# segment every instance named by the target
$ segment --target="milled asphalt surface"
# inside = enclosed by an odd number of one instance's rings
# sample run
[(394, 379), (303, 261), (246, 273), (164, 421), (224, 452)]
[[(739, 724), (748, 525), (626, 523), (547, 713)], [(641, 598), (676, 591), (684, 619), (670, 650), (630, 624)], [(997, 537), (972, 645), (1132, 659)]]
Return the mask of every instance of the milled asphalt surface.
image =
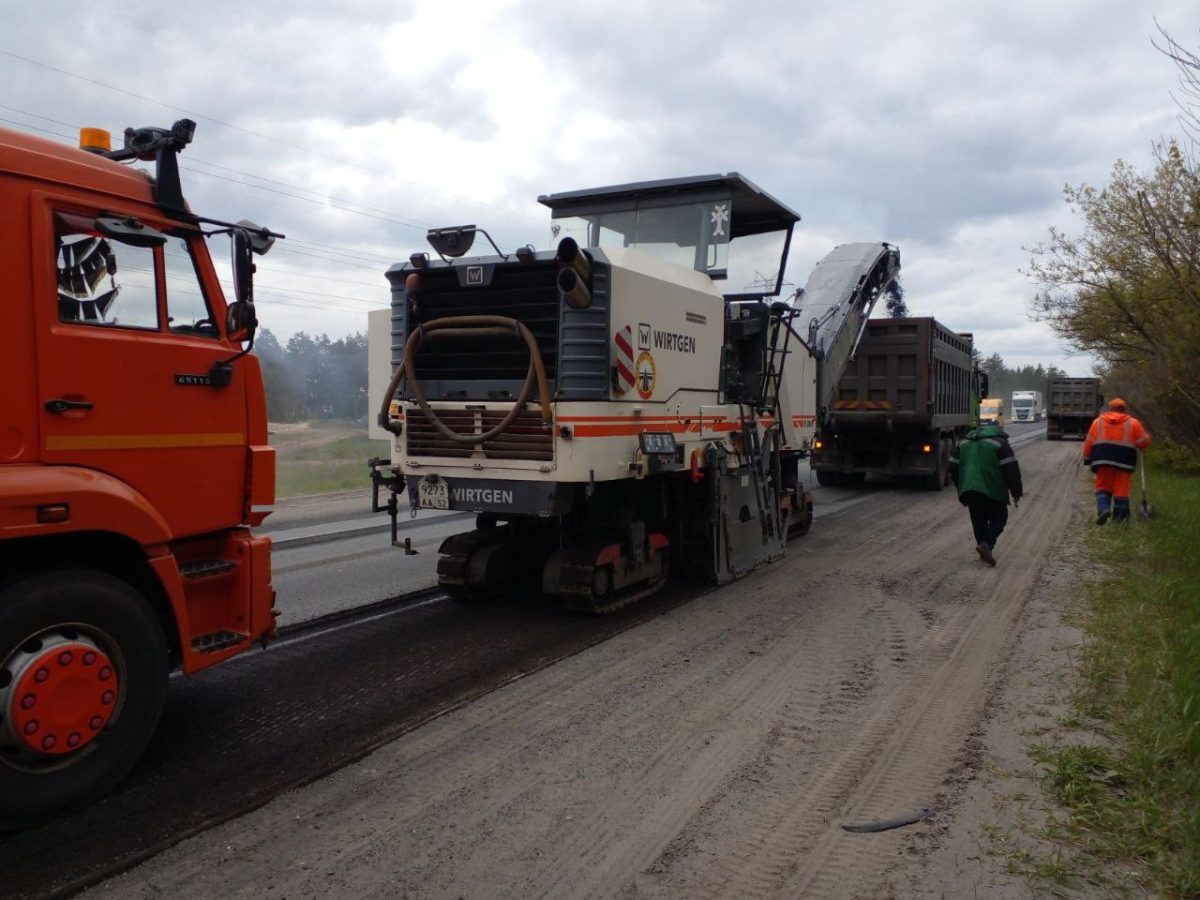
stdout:
[[(173, 679), (161, 729), (147, 755), (130, 778), (105, 801), (42, 829), (6, 838), (0, 845), (0, 897), (42, 896), (123, 860), (135, 858), (264, 801), (280, 791), (314, 778), (407, 730), (445, 707), (481, 695), (492, 687), (577, 651), (636, 623), (660, 615), (684, 598), (687, 588), (668, 591), (625, 612), (598, 620), (573, 616), (542, 600), (483, 607), (428, 601), (395, 615), (248, 655), (191, 679)], [(264, 529), (276, 540), (274, 581), (286, 625), (432, 586), (437, 546), (445, 536), (471, 526), (470, 518), (432, 514), (400, 519), (419, 554), (411, 556), (390, 546), (386, 515), (380, 514), (376, 533), (366, 491), (282, 501)], [(893, 493), (883, 484), (873, 490), (814, 488), (818, 520), (832, 518)], [(1010, 429), (1018, 452), (1039, 426)]]

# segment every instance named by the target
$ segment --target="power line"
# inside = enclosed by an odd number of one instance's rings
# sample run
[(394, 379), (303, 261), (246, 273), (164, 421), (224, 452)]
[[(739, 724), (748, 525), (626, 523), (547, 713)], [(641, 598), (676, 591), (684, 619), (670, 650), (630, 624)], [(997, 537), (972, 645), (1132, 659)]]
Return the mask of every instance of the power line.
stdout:
[[(320, 206), (332, 205), (336, 209), (362, 216), (416, 229), (428, 229), (431, 225), (390, 211), (357, 203), (346, 199), (325, 194), (302, 186), (265, 177), (195, 157), (188, 157), (188, 164), (181, 164), (180, 168), (201, 176), (218, 179)], [(72, 124), (6, 105), (0, 105), (1, 109), (69, 128), (79, 128)], [(278, 188), (272, 188), (196, 168), (195, 163), (223, 170), (278, 186)], [(74, 134), (65, 134), (5, 119), (0, 119), (22, 127), (30, 128), (67, 138), (73, 138)], [(293, 193), (297, 191), (313, 195), (308, 197)], [(290, 191), (277, 189), (290, 187)]]
[(271, 266), (266, 266), (261, 263), (256, 263), (256, 271), (273, 273), (300, 278), (310, 278), (340, 283), (346, 285), (359, 286), (378, 290), (387, 288), (386, 282), (381, 278), (380, 283), (376, 284), (339, 278), (332, 276), (326, 276), (299, 270), (279, 268)]
[(391, 214), (380, 215), (366, 210), (371, 208), (365, 207), (358, 209), (354, 208), (355, 204), (322, 194), (323, 200), (305, 196), (280, 189), (232, 178), (228, 176), (206, 171), (181, 163), (180, 168), (200, 176), (218, 179), (323, 207), (330, 205), (339, 210), (409, 228), (420, 229), (424, 226), (396, 217)]
[[(328, 256), (311, 253), (285, 245), (280, 245), (280, 249), (303, 256), (327, 262), (333, 262), (338, 265), (351, 266), (376, 272), (380, 271), (380, 266), (389, 266), (395, 262), (395, 257), (389, 257), (364, 251), (354, 251), (344, 248), (298, 238), (290, 237), (289, 242), (319, 251)], [(75, 135), (33, 125), (4, 117), (0, 117), (0, 121), (25, 129), (33, 130), (63, 138), (73, 139)], [(75, 127), (71, 124), (16, 108), (0, 104), (0, 108), (16, 113), (69, 128)], [(196, 174), (219, 178), (253, 188), (258, 186), (226, 178), (215, 173), (208, 173), (184, 166)], [(331, 258), (339, 257), (366, 262), (379, 262), (371, 265), (364, 265)], [(230, 192), (251, 199), (256, 199), (240, 192)], [(326, 276), (307, 275), (306, 277), (315, 277), (336, 280)], [(362, 286), (372, 286), (365, 283), (347, 281), (345, 283), (356, 283)], [(239, 173), (254, 178), (261, 178), (250, 173)], [(230, 168), (211, 163), (200, 161), (221, 168)], [(352, 208), (344, 211), (358, 213)], [(308, 189), (296, 187), (300, 190)], [(235, 172), (239, 170), (228, 169)], [(295, 199), (308, 199), (300, 197)]]
[(4, 117), (0, 117), (0, 122), (4, 122), (18, 127), (32, 130), (60, 137), (71, 137), (71, 135), (65, 135), (60, 132), (20, 122)]
[(310, 154), (421, 189), (438, 193), (444, 196), (491, 208), (507, 213), (504, 208), (473, 198), (469, 198), (426, 184), (402, 178), (392, 173), (375, 169), (337, 155), (325, 153), (310, 146), (300, 145), (210, 116), (186, 109), (118, 86), (9, 51), (0, 49), (1, 54), (47, 70), (169, 109), (302, 152)]
[(363, 258), (372, 257), (386, 264), (390, 264), (395, 261), (395, 257), (379, 254), (375, 254), (368, 251), (356, 250), (349, 248), (340, 247), (336, 245), (320, 244), (299, 238), (288, 237), (289, 242), (295, 244), (308, 245), (328, 248), (332, 250), (355, 256), (362, 256)]
[[(70, 123), (64, 122), (34, 113), (21, 109), (0, 104), (0, 109), (6, 110), (43, 121), (70, 128), (77, 127)], [(69, 138), (72, 135), (62, 135)]]
[[(307, 252), (305, 250), (283, 244), (278, 244), (277, 249), (285, 252), (318, 260), (325, 262), (332, 262), (338, 265), (362, 269), (378, 273), (382, 271), (382, 267), (378, 264), (372, 265), (368, 265), (364, 263), (341, 261), (314, 253)], [(332, 256), (336, 257), (341, 254), (334, 253)]]
[(292, 183), (280, 181), (240, 170), (209, 161), (189, 156), (189, 162), (198, 163), (258, 180), (281, 187), (289, 188), (313, 194), (330, 201), (347, 204), (400, 219), (416, 227), (430, 228), (429, 224), (391, 211), (369, 206), (329, 195)]
[(293, 238), (289, 235), (288, 240), (293, 249), (299, 249), (305, 251), (317, 250), (335, 257), (348, 259), (367, 264), (374, 271), (383, 271), (397, 261), (397, 256), (369, 255), (360, 255), (342, 250), (334, 245), (325, 245)]

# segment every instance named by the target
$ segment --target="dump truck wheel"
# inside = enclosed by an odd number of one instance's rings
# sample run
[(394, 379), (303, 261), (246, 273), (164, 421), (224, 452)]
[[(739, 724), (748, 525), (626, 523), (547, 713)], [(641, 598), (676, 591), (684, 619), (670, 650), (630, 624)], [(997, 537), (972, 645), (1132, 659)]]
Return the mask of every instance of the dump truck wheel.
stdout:
[(154, 612), (129, 584), (105, 573), (85, 568), (23, 576), (0, 589), (0, 829), (24, 828), (99, 798), (116, 784), (141, 756), (157, 725), (167, 689), (168, 657), (164, 632)]
[(835, 486), (841, 483), (838, 473), (825, 470), (817, 470), (816, 475), (818, 484), (822, 486)]
[(946, 451), (944, 442), (938, 441), (936, 452), (935, 471), (922, 477), (922, 486), (928, 491), (941, 491), (947, 482), (948, 476), (948, 455)]

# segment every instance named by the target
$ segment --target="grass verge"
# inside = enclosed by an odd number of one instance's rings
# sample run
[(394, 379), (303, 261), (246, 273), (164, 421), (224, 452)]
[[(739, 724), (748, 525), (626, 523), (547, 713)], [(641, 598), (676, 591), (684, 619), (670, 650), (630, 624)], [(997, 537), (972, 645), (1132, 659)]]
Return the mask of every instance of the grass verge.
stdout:
[(1124, 868), (1135, 867), (1149, 885), (1166, 896), (1200, 897), (1200, 563), (1200, 478), (1151, 468), (1155, 517), (1145, 522), (1137, 517), (1138, 496), (1134, 496), (1134, 521), (1125, 526), (1098, 528), (1089, 536), (1088, 551), (1097, 564), (1098, 577), (1088, 585), (1084, 625), (1090, 635), (1083, 660), (1084, 685), (1075, 699), (1078, 720), (1094, 732), (1092, 742), (1039, 749), (1035, 757), (1045, 767), (1048, 789), (1065, 811), (1050, 826), (1054, 839), (1070, 841), (1093, 856)]
[(370, 457), (386, 457), (390, 452), (388, 441), (368, 439), (364, 425), (336, 421), (287, 426), (275, 426), (269, 438), (277, 453), (276, 495), (279, 499), (330, 492), (369, 488), (370, 482), (366, 462)]

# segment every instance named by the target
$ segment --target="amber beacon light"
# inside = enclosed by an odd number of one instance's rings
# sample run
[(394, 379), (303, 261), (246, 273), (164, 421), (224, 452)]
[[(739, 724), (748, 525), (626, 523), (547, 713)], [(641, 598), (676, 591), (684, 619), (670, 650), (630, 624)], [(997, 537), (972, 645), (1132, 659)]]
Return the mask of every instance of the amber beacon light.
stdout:
[(79, 145), (80, 149), (93, 152), (107, 152), (111, 150), (111, 134), (103, 129), (88, 127), (84, 127), (80, 129)]

